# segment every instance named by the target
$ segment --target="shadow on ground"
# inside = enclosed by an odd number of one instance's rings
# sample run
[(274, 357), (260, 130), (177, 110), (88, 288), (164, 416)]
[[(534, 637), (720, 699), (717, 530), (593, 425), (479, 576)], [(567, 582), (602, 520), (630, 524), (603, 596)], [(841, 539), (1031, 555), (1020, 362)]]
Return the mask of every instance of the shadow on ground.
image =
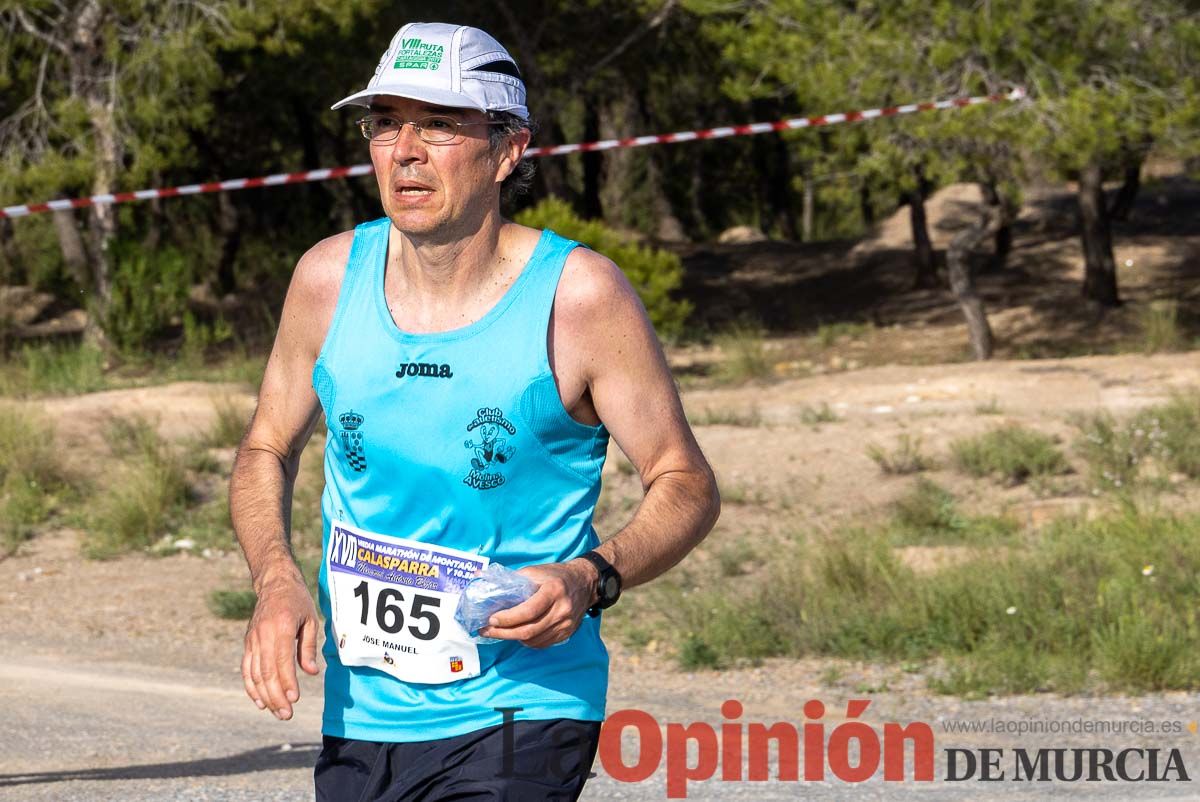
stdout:
[(285, 752), (278, 747), (265, 747), (224, 757), (131, 766), (0, 775), (0, 787), (75, 781), (120, 781), (158, 779), (175, 779), (234, 775), (285, 769), (313, 768), (322, 745), (311, 743), (297, 745)]

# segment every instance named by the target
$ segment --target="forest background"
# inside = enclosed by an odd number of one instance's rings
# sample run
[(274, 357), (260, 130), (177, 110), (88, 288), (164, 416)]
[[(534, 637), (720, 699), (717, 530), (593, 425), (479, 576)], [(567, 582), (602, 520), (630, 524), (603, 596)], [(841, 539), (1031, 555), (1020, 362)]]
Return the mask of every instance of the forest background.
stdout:
[[(1110, 227), (1133, 209), (1147, 158), (1174, 159), (1194, 173), (1200, 124), (1198, 3), (1173, 0), (961, 0), (862, 2), (832, 0), (505, 2), (446, 3), (437, 10), (444, 20), (480, 25), (502, 40), (520, 63), (540, 130), (534, 144), (557, 144), (1026, 89), (1028, 101), (816, 130), (540, 159), (535, 187), (506, 210), (512, 214), (557, 197), (529, 219), (577, 230), (584, 220), (598, 220), (613, 242), (667, 245), (710, 240), (732, 227), (745, 226), (769, 238), (804, 242), (854, 239), (901, 206), (911, 211), (913, 286), (950, 285), (968, 319), (975, 356), (991, 354), (991, 335), (975, 295), (972, 263), (932, 248), (924, 202), (942, 185), (978, 182), (987, 206), (959, 247), (959, 256), (993, 238), (995, 260), (1002, 264), (1026, 187), (1039, 182), (1071, 182), (1086, 265), (1078, 314), (1094, 315), (1121, 302)], [(3, 0), (0, 11), (0, 205), (360, 163), (367, 151), (349, 112), (327, 110), (332, 100), (362, 85), (398, 25), (430, 14), (421, 4), (357, 0), (146, 2), (142, 0)], [(29, 286), (56, 299), (43, 316), (81, 307), (77, 322), (109, 357), (261, 346), (269, 338), (292, 266), (313, 241), (379, 214), (374, 179), (370, 177), (0, 220), (0, 285)], [(682, 281), (679, 262), (642, 249), (625, 262), (665, 339), (705, 335), (672, 292)]]

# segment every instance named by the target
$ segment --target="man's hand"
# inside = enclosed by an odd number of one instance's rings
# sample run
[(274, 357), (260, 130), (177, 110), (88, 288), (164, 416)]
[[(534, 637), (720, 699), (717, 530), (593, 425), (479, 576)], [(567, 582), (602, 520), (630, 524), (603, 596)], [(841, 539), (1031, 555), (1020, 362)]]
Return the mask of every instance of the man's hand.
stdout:
[(586, 560), (575, 559), (567, 563), (552, 563), (522, 568), (517, 571), (540, 585), (534, 595), (515, 607), (494, 614), (479, 635), (507, 640), (518, 640), (528, 647), (545, 648), (568, 639), (578, 627), (587, 609), (593, 602), (593, 593), (597, 578), (597, 570)]
[(316, 658), (319, 618), (308, 590), (299, 574), (295, 574), (265, 581), (257, 592), (258, 600), (246, 633), (242, 672), (246, 692), (260, 709), (269, 709), (280, 721), (292, 718), (292, 706), (300, 697), (295, 666), (296, 661), (307, 674), (316, 675), (319, 671)]

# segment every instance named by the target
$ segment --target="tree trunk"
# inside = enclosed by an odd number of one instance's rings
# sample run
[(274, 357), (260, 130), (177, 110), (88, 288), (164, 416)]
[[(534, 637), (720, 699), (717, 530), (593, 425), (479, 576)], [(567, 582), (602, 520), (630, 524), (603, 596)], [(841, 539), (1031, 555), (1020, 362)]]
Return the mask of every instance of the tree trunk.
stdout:
[(803, 242), (812, 242), (814, 235), (815, 189), (810, 168), (806, 167), (803, 176), (803, 192), (801, 238)]
[(971, 253), (990, 234), (994, 234), (999, 227), (1001, 215), (999, 205), (984, 204), (980, 220), (970, 227), (959, 232), (953, 237), (947, 251), (947, 271), (951, 290), (965, 317), (973, 355), (976, 360), (985, 360), (991, 357), (993, 349), (993, 337), (982, 302), (977, 291)]
[(0, 283), (5, 285), (19, 283), (16, 266), (18, 261), (16, 250), (13, 246), (13, 231), (11, 218), (2, 218), (0, 222)]
[(1003, 270), (1012, 247), (1013, 237), (1013, 222), (1016, 216), (1016, 205), (1001, 194), (993, 180), (980, 183), (985, 203), (995, 211), (999, 220), (993, 240), (994, 244), (993, 253), (988, 264), (987, 272), (998, 272)]
[(702, 238), (707, 237), (711, 230), (708, 218), (700, 200), (705, 190), (705, 184), (702, 169), (702, 161), (694, 157), (691, 161), (692, 166), (689, 199), (690, 212), (693, 218), (694, 232)]
[(236, 291), (236, 277), (234, 268), (241, 241), (238, 211), (228, 193), (218, 193), (218, 210), (217, 225), (220, 236), (220, 251), (216, 277), (216, 294), (218, 301), (228, 294)]
[[(90, 223), (91, 245), (89, 252), (91, 262), (93, 295), (92, 300), (94, 315), (88, 324), (102, 327), (106, 324), (112, 299), (111, 247), (115, 239), (117, 226), (116, 211), (112, 204), (98, 204), (90, 208)], [(116, 174), (121, 157), (112, 105), (106, 102), (89, 102), (88, 106), (95, 138), (95, 163), (96, 171), (92, 186), (92, 194), (108, 194), (114, 191)], [(99, 342), (98, 332), (90, 332), (91, 339)]]
[[(601, 152), (590, 151), (581, 154), (583, 170), (582, 215), (587, 219), (599, 219), (603, 214), (600, 192), (601, 178), (604, 156)], [(600, 137), (600, 118), (595, 104), (586, 104), (584, 116), (583, 142), (597, 141)]]
[(1123, 221), (1127, 220), (1136, 200), (1140, 187), (1140, 174), (1141, 166), (1140, 162), (1125, 168), (1123, 184), (1116, 193), (1108, 210), (1110, 219), (1116, 221)]
[[(796, 225), (792, 188), (792, 169), (790, 151), (787, 143), (781, 135), (776, 135), (769, 137), (761, 137), (771, 145), (773, 158), (772, 176), (769, 184), (768, 197), (773, 214), (773, 221), (777, 229), (784, 238), (791, 241), (796, 241), (800, 235)], [(782, 115), (782, 110), (774, 104), (763, 111), (770, 111), (770, 115), (757, 119), (776, 119)]]
[[(685, 240), (683, 227), (675, 216), (662, 186), (661, 175), (652, 148), (608, 150), (604, 154), (599, 195), (605, 223), (619, 227), (637, 227), (662, 240)], [(645, 130), (646, 120), (641, 100), (629, 86), (619, 87), (619, 94), (605, 105), (599, 124), (599, 135), (605, 139), (624, 137), (640, 130)]]
[(930, 288), (938, 285), (938, 281), (933, 246), (929, 235), (925, 205), (925, 188), (922, 183), (908, 195), (911, 225), (914, 248), (913, 259), (915, 272), (913, 284), (913, 288)]
[[(72, 96), (82, 100), (92, 129), (94, 173), (91, 194), (107, 194), (113, 192), (123, 157), (123, 149), (115, 115), (116, 97), (116, 67), (107, 60), (108, 43), (102, 38), (105, 14), (109, 13), (99, 0), (87, 0), (77, 12), (69, 44), (71, 87)], [(112, 286), (110, 251), (116, 232), (116, 211), (112, 203), (90, 206), (89, 219), (90, 244), (87, 249), (91, 270), (90, 314), (84, 333), (85, 340), (111, 350), (103, 329), (111, 306)]]
[(89, 274), (89, 262), (84, 243), (77, 224), (74, 210), (55, 210), (52, 215), (63, 260), (69, 274), (81, 290), (86, 292), (91, 286)]
[(874, 224), (875, 220), (875, 214), (869, 187), (866, 181), (861, 181), (859, 185), (858, 200), (860, 213), (863, 225), (868, 228)]
[(682, 224), (674, 213), (669, 200), (663, 188), (661, 171), (656, 161), (654, 149), (647, 149), (646, 162), (647, 177), (646, 186), (651, 195), (650, 200), (655, 220), (654, 237), (663, 242), (686, 242), (688, 238)]
[(1080, 173), (1078, 185), (1078, 199), (1081, 223), (1081, 233), (1085, 262), (1085, 275), (1082, 293), (1084, 298), (1102, 307), (1115, 307), (1121, 304), (1118, 293), (1115, 260), (1112, 247), (1111, 228), (1102, 185), (1102, 171), (1098, 164), (1089, 164)]
[[(537, 160), (537, 169), (536, 176), (541, 188), (542, 197), (555, 196), (571, 201), (571, 194), (566, 171), (566, 158), (543, 158)], [(552, 117), (547, 131), (548, 137), (545, 141), (555, 144), (564, 142), (565, 138), (561, 126)]]

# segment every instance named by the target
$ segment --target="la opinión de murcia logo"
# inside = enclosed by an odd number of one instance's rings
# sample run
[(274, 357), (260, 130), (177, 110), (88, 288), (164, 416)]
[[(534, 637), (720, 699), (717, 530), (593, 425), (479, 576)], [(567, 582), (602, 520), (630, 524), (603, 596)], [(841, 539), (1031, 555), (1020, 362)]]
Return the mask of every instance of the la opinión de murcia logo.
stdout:
[[(738, 700), (726, 700), (719, 710), (725, 720), (716, 726), (705, 722), (663, 724), (645, 710), (627, 709), (610, 714), (602, 724), (597, 756), (605, 773), (621, 783), (646, 783), (665, 765), (666, 796), (670, 799), (687, 799), (689, 783), (716, 779), (723, 782), (826, 781), (827, 773), (846, 783), (861, 783), (882, 774), (885, 782), (934, 782), (936, 745), (933, 728), (926, 722), (886, 722), (877, 727), (860, 720), (872, 701), (854, 698), (846, 703), (845, 721), (828, 728), (822, 720), (826, 714), (825, 703), (811, 699), (802, 707), (806, 721), (800, 726), (787, 721), (771, 723), (740, 721), (744, 708)], [(1020, 748), (945, 749), (945, 781), (1086, 782), (1145, 782), (1190, 781), (1181, 753), (1177, 748)], [(622, 738), (627, 732), (636, 736), (636, 747), (628, 761), (622, 751)], [(496, 708), (507, 725), (522, 708)], [(543, 773), (560, 771), (557, 765), (546, 765)], [(773, 745), (777, 762), (772, 768), (770, 755)], [(511, 771), (511, 759), (503, 764)]]

